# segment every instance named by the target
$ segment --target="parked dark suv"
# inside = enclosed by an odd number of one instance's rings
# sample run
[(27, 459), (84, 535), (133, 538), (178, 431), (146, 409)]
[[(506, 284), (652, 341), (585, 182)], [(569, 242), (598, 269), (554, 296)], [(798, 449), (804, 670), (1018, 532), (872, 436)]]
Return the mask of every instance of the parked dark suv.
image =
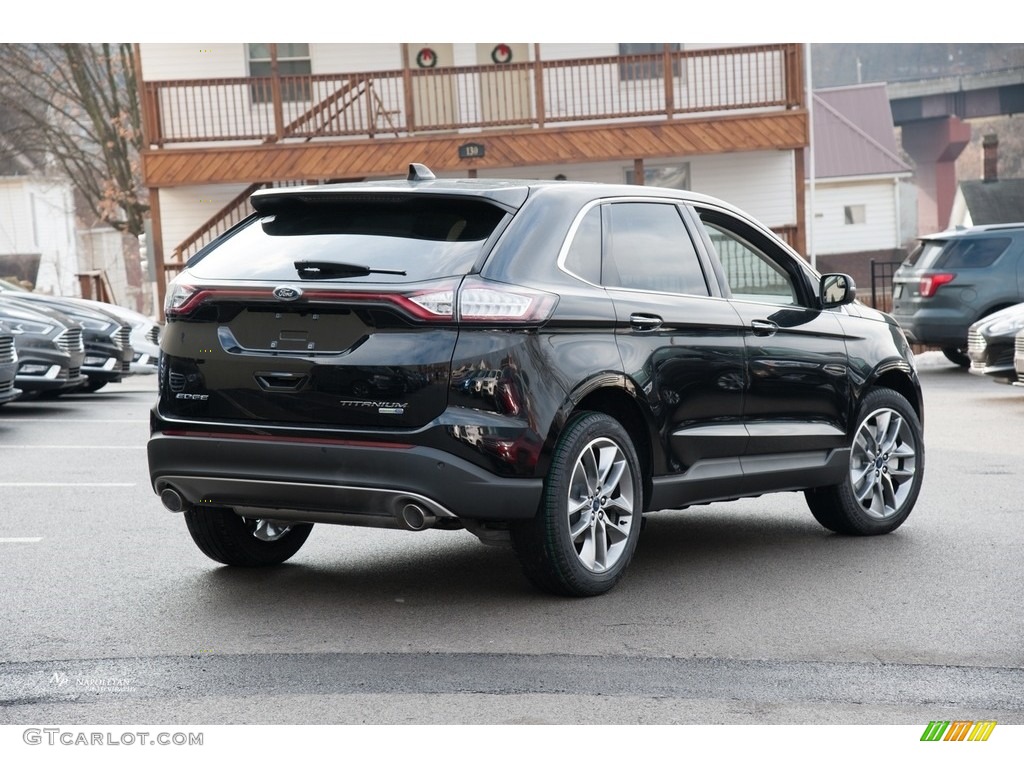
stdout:
[(168, 509), (181, 512), (198, 547), (217, 562), (245, 566), (279, 563), (296, 553), (315, 523), (468, 530), (487, 542), (511, 541), (529, 578), (543, 589), (566, 595), (594, 595), (612, 588), (633, 556), (645, 512), (781, 491), (802, 491), (814, 516), (831, 531), (860, 535), (888, 533), (905, 521), (920, 491), (924, 464), (921, 391), (907, 339), (892, 318), (856, 303), (848, 275), (819, 276), (771, 232), (727, 203), (695, 194), (648, 187), (540, 181), (438, 180), (415, 164), (407, 181), (343, 184), (255, 193), (255, 214), (196, 255), (168, 288), (159, 381), (148, 451), (152, 485)]
[(968, 328), (981, 318), (1024, 300), (1024, 223), (959, 228), (923, 238), (893, 275), (893, 315), (913, 342), (941, 347), (946, 358), (966, 368), (971, 362), (968, 352)]

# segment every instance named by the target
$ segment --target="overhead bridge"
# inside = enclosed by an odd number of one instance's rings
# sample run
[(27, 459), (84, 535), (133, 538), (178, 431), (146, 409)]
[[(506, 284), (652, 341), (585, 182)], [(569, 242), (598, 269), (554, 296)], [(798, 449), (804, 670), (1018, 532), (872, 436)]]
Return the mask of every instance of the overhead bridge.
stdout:
[(894, 124), (901, 127), (903, 147), (915, 162), (918, 189), (918, 229), (922, 234), (943, 229), (947, 226), (958, 183), (954, 163), (971, 139), (970, 125), (963, 121), (971, 119), (1024, 113), (1024, 66), (974, 74), (965, 74), (918, 80), (887, 83), (887, 88)]

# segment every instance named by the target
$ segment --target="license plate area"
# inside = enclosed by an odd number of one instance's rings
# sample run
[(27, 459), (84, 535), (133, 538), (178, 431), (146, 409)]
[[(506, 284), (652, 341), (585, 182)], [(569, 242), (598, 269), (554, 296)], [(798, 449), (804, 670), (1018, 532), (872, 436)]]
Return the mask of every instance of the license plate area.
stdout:
[(257, 309), (244, 309), (227, 325), (218, 327), (218, 339), (226, 352), (238, 354), (338, 355), (349, 351), (368, 335), (369, 328), (355, 313), (348, 310), (318, 311), (272, 311)]

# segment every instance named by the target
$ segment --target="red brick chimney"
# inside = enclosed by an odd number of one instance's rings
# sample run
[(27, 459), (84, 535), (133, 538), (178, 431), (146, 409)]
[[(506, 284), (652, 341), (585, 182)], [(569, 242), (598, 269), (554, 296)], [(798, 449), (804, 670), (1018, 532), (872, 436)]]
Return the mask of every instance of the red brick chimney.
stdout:
[(983, 139), (983, 182), (994, 182), (998, 180), (997, 165), (998, 167), (998, 138), (996, 134), (986, 134)]

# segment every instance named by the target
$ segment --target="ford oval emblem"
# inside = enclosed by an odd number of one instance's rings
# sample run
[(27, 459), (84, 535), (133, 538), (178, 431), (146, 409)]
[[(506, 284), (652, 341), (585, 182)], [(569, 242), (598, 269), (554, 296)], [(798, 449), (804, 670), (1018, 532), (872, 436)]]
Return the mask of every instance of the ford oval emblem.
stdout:
[(284, 301), (294, 301), (301, 297), (303, 292), (301, 288), (286, 286), (277, 286), (272, 293), (278, 299)]

